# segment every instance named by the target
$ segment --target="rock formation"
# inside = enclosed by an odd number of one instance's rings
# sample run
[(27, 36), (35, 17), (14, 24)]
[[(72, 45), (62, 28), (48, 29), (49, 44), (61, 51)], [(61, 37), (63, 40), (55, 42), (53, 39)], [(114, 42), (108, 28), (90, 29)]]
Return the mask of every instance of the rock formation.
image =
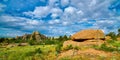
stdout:
[(18, 40), (19, 38), (19, 36), (16, 36), (15, 39)]
[(87, 46), (96, 45), (100, 45), (105, 42), (103, 41), (105, 38), (104, 32), (102, 30), (98, 30), (88, 29), (87, 30), (83, 30), (74, 34), (71, 36), (71, 40), (65, 41), (63, 44), (63, 46), (64, 48), (68, 46), (68, 45), (77, 46)]
[(80, 46), (84, 47), (84, 46), (88, 47), (86, 46), (99, 45), (100, 45), (104, 43), (104, 41), (103, 40), (91, 41), (87, 40), (89, 41), (84, 41), (80, 42), (72, 40), (68, 40), (63, 43), (63, 48), (65, 48), (70, 45), (74, 46), (72, 47)]
[(97, 40), (95, 39), (104, 40), (105, 38), (105, 36), (102, 30), (98, 30), (88, 29), (87, 30), (83, 30), (72, 35), (71, 38), (73, 40), (92, 40), (90, 39), (94, 40), (92, 39)]
[(113, 39), (109, 36), (105, 36), (105, 40), (110, 40)]
[(41, 40), (46, 38), (47, 37), (41, 34), (37, 31), (36, 31), (32, 33), (30, 37), (30, 40), (34, 40), (41, 41)]
[(27, 40), (30, 36), (30, 34), (26, 34), (22, 36), (22, 40)]
[(14, 39), (19, 40), (33, 40), (40, 41), (47, 38), (45, 35), (41, 34), (37, 31), (36, 31), (31, 34), (25, 34), (22, 36), (16, 36), (16, 38)]

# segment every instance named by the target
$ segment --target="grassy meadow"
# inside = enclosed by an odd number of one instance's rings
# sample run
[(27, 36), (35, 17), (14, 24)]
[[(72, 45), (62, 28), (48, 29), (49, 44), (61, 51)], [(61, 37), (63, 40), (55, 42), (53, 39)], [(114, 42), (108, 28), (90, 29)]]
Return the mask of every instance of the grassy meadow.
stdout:
[[(72, 56), (66, 56), (59, 59), (60, 60), (91, 60), (91, 58), (93, 58), (99, 60), (116, 60), (120, 59), (119, 56), (120, 58), (120, 41), (112, 40), (107, 40), (109, 41), (105, 41), (107, 42), (102, 44), (103, 45), (97, 46), (98, 45), (90, 47), (86, 47), (85, 49), (79, 49), (79, 47), (74, 47), (71, 45), (67, 47), (65, 48), (67, 49), (62, 49), (61, 45), (59, 44), (42, 45), (33, 45), (23, 46), (7, 47), (0, 47), (0, 60), (57, 60), (59, 56), (60, 53), (65, 52), (71, 50), (79, 50), (83, 51), (88, 49), (91, 48), (102, 51), (108, 52), (112, 54), (111, 56), (107, 56), (101, 55), (100, 56), (96, 55), (91, 55), (93, 56), (84, 54), (82, 55), (75, 55), (71, 57)], [(81, 46), (80, 48), (82, 48)]]
[(50, 60), (48, 59), (53, 60), (56, 58), (56, 50), (55, 49), (56, 45), (34, 45), (32, 46), (18, 46), (10, 48), (0, 48), (0, 60)]

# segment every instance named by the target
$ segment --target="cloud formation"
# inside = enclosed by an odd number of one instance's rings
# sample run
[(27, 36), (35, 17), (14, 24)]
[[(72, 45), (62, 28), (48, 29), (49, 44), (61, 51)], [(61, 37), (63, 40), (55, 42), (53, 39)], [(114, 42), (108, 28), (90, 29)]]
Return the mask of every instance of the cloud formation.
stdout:
[[(8, 36), (11, 31), (13, 30), (16, 31), (13, 33), (17, 33), (17, 31), (21, 32), (23, 32), (17, 35), (21, 35), (25, 33), (30, 33), (33, 31), (37, 30), (44, 34), (45, 34), (48, 36), (56, 36), (63, 35), (65, 34), (70, 35), (80, 30), (85, 29), (101, 29), (105, 31), (105, 33), (108, 33), (108, 31), (116, 31), (120, 26), (120, 24), (117, 22), (120, 22), (120, 17), (119, 11), (120, 13), (120, 7), (119, 9), (120, 4), (119, 0), (86, 0), (49, 0), (50, 1), (42, 0), (38, 0), (32, 1), (26, 0), (26, 2), (22, 3), (16, 0), (14, 2), (14, 4), (12, 4), (13, 2), (13, 0), (12, 0), (5, 3), (0, 3), (0, 11), (3, 11), (5, 8), (5, 10), (0, 16), (0, 30), (1, 28), (0, 35), (2, 35), (6, 32), (9, 31)], [(27, 7), (26, 5), (30, 4), (30, 3), (34, 4)], [(16, 3), (21, 4), (16, 6), (15, 5)], [(8, 29), (9, 30), (4, 30), (4, 29)], [(22, 1), (24, 0), (20, 0)]]

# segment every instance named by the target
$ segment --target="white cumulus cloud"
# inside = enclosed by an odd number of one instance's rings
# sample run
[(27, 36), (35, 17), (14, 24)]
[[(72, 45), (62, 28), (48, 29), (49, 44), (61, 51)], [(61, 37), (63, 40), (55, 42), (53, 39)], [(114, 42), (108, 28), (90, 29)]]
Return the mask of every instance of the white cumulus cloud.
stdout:
[(23, 14), (27, 15), (32, 17), (39, 18), (45, 17), (49, 14), (50, 8), (49, 6), (39, 6), (38, 8), (37, 6), (33, 12), (32, 11), (24, 12)]

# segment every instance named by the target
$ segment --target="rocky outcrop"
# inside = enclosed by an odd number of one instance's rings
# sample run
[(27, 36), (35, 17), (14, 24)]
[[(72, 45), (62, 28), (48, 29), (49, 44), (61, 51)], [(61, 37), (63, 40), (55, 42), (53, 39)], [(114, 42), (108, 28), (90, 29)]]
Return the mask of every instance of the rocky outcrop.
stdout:
[(70, 45), (75, 46), (87, 46), (96, 45), (100, 45), (105, 42), (103, 41), (105, 38), (105, 36), (102, 30), (98, 30), (88, 29), (87, 30), (83, 30), (74, 34), (71, 36), (71, 40), (65, 41), (63, 44), (63, 46), (64, 48)]
[(105, 40), (110, 40), (113, 39), (109, 36), (105, 36)]
[(90, 40), (93, 39), (91, 40), (95, 39), (93, 40), (97, 39), (104, 40), (105, 38), (105, 36), (102, 30), (98, 30), (88, 29), (87, 30), (83, 30), (72, 35), (71, 38), (73, 40)]
[(30, 37), (30, 40), (34, 40), (41, 41), (42, 39), (46, 39), (47, 37), (41, 34), (37, 31), (36, 31), (32, 33)]
[(30, 38), (29, 37), (32, 35), (28, 34), (26, 34), (22, 36), (22, 40), (26, 40)]
[(23, 37), (21, 36), (17, 36), (16, 35), (15, 40), (19, 40)]
[(16, 38), (14, 39), (19, 40), (34, 40), (39, 41), (43, 40), (47, 38), (45, 35), (41, 34), (37, 31), (36, 31), (31, 34), (25, 34), (22, 36), (16, 36)]
[(28, 46), (30, 44), (26, 43), (19, 43), (18, 46)]
[[(57, 58), (57, 60), (63, 60), (61, 58), (67, 57), (66, 58), (68, 57), (69, 58), (70, 56), (71, 60), (82, 60), (80, 59), (84, 60), (97, 60), (101, 59), (97, 57), (102, 57), (100, 56), (104, 57), (108, 56), (107, 57), (115, 56), (116, 55), (109, 52), (106, 52), (101, 50), (97, 50), (92, 48), (87, 48), (89, 49), (79, 50), (75, 50), (73, 49), (62, 52), (61, 52)], [(79, 56), (81, 58), (75, 59), (73, 59)], [(84, 59), (84, 58), (85, 58), (86, 59)], [(107, 59), (106, 58), (106, 60), (107, 60)]]
[(87, 46), (100, 45), (104, 43), (104, 41), (102, 40), (92, 40), (94, 41), (90, 40), (92, 41), (86, 40), (88, 41), (79, 42), (71, 40), (67, 40), (69, 41), (65, 41), (63, 44), (63, 48), (65, 48), (70, 45), (72, 45), (74, 47), (78, 46), (81, 47)]

